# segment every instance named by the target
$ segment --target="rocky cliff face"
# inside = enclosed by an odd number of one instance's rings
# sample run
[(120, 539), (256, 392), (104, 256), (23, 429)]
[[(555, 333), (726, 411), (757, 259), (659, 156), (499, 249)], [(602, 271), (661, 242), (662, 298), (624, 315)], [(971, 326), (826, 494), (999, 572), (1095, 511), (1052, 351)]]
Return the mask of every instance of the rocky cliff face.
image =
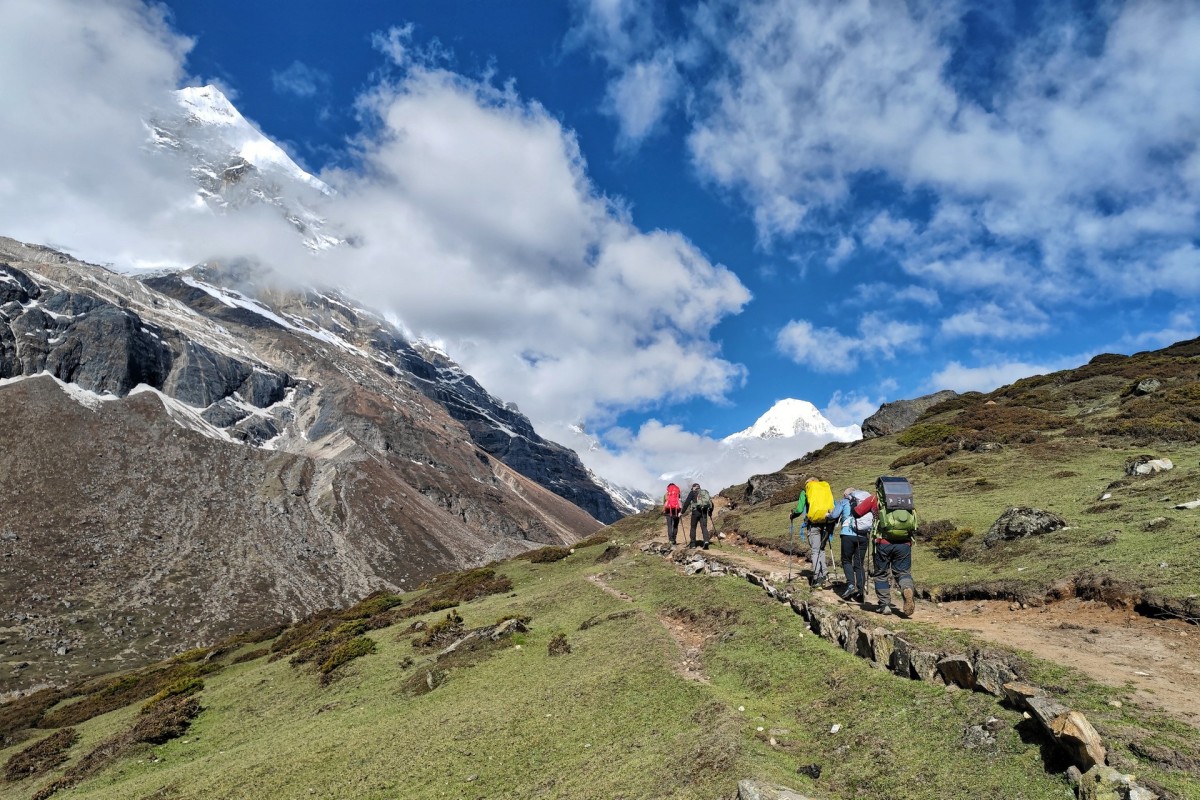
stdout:
[(936, 404), (957, 396), (957, 392), (950, 390), (945, 390), (913, 399), (897, 401), (883, 404), (877, 412), (866, 419), (862, 426), (862, 437), (866, 439), (898, 433), (911, 426), (924, 411)]
[[(264, 292), (260, 301), (217, 285), (218, 270), (200, 270), (140, 282), (48, 251), (0, 239), (0, 417), (5, 420), (5, 445), (0, 451), (0, 548), (0, 663), (0, 690), (138, 662), (223, 635), (351, 601), (378, 588), (401, 590), (439, 572), (503, 558), (543, 544), (570, 543), (600, 527), (592, 516), (503, 462), (513, 452), (548, 462), (555, 448), (538, 440), (516, 411), (495, 418), (480, 401), (489, 396), (472, 381), (462, 393), (438, 380), (454, 365), (433, 363), (369, 313), (334, 295)], [(575, 477), (569, 456), (558, 466), (541, 463), (547, 482), (563, 488)], [(488, 421), (512, 431), (509, 444), (488, 428)]]

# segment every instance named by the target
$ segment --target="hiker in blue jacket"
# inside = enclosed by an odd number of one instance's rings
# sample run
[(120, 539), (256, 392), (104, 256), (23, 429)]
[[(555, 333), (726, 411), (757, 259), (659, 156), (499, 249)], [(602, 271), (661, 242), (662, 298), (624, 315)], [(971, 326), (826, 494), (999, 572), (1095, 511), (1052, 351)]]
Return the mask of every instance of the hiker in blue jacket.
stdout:
[(869, 535), (874, 524), (874, 513), (866, 509), (862, 515), (855, 513), (871, 495), (867, 492), (850, 487), (846, 489), (842, 498), (835, 507), (835, 511), (840, 510), (841, 514), (839, 518), (841, 546), (841, 561), (847, 585), (840, 594), (843, 599), (865, 602), (865, 558), (869, 544)]

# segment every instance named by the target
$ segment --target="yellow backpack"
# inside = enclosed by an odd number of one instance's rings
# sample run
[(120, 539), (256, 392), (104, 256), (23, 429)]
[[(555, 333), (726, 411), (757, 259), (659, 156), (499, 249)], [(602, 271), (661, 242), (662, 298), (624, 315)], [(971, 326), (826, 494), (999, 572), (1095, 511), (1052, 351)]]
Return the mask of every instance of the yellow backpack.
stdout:
[(824, 522), (833, 511), (834, 502), (830, 485), (826, 481), (811, 480), (806, 483), (805, 489), (808, 509), (807, 514), (808, 521), (816, 523)]

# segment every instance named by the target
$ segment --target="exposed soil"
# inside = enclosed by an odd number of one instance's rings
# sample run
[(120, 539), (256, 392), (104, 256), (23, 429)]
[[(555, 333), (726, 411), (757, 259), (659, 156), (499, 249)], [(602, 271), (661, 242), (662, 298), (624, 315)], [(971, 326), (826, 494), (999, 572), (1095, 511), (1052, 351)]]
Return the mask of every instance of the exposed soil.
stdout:
[[(1131, 687), (1130, 701), (1159, 709), (1177, 719), (1200, 729), (1200, 628), (1181, 620), (1152, 619), (1125, 607), (1112, 607), (1100, 601), (1072, 597), (1033, 608), (1003, 600), (966, 600), (938, 603), (918, 601), (914, 621), (956, 630), (969, 631), (990, 642), (1026, 651), (1038, 657), (1068, 666), (1107, 686)], [(756, 546), (735, 535), (723, 539), (719, 550), (711, 550), (708, 555), (744, 567), (785, 577), (790, 558), (774, 549)], [(805, 580), (808, 570), (806, 556), (797, 554), (790, 564), (794, 580)], [(821, 591), (817, 596), (832, 604), (843, 603), (833, 591)]]

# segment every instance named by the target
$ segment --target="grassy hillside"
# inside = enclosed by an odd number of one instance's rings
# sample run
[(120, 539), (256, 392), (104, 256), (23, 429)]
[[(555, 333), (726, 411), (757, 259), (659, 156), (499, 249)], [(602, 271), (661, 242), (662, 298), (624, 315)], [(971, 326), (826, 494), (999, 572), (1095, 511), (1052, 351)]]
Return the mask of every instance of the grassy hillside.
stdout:
[[(1199, 608), (1200, 576), (1191, 566), (1200, 543), (1200, 510), (1175, 511), (1174, 506), (1200, 497), (1200, 346), (1200, 340), (1133, 357), (1103, 356), (1078, 369), (1029, 378), (986, 395), (968, 394), (933, 407), (904, 433), (846, 445), (833, 445), (783, 468), (795, 483), (765, 503), (741, 505), (742, 486), (725, 490), (736, 506), (723, 523), (761, 541), (788, 546), (788, 512), (805, 476), (820, 475), (839, 491), (848, 486), (871, 489), (878, 475), (899, 474), (912, 480), (920, 514), (929, 531), (970, 532), (959, 558), (940, 558), (931, 543), (919, 543), (914, 552), (916, 578), (927, 589), (952, 591), (988, 583), (1039, 590), (1061, 579), (1087, 575), (1127, 585), (1132, 594), (1183, 613)], [(1010, 506), (1032, 506), (1057, 513), (1068, 521), (1068, 529), (984, 548), (981, 540), (995, 520)], [(1124, 474), (1127, 460), (1144, 454), (1172, 460), (1176, 468), (1158, 475), (1132, 478)], [(1151, 394), (1139, 394), (1137, 384), (1150, 377), (1160, 384)]]
[[(613, 562), (596, 563), (605, 546), (596, 544), (556, 563), (509, 562), (498, 568), (513, 587), (457, 606), (406, 618), (387, 616), (420, 603), (420, 595), (405, 596), (400, 606), (356, 619), (375, 650), (336, 667), (327, 686), (312, 662), (293, 665), (288, 657), (270, 661), (263, 648), (321, 639), (315, 628), (300, 628), (268, 644), (244, 643), (207, 662), (197, 653), (172, 663), (203, 664), (203, 688), (191, 696), (203, 709), (185, 733), (162, 744), (135, 743), (90, 777), (54, 797), (145, 798), (277, 797), (432, 798), (438, 797), (709, 798), (728, 796), (740, 778), (759, 776), (823, 796), (1037, 798), (1066, 795), (1064, 778), (1047, 774), (1038, 743), (1025, 740), (1019, 715), (1001, 709), (990, 697), (897, 679), (806, 633), (802, 623), (743, 580), (707, 577), (683, 578), (669, 562), (627, 550)], [(80, 736), (63, 763), (43, 775), (0, 783), (0, 798), (27, 798), (82, 762), (89, 752), (144, 717), (142, 699), (72, 725)], [(458, 613), (465, 629), (493, 625), (504, 617), (528, 618), (526, 628), (479, 649), (437, 659), (412, 623), (436, 623)], [(1004, 720), (995, 744), (981, 750), (963, 749), (964, 730), (992, 716)], [(0, 753), (4, 762), (49, 732), (38, 729)], [(690, 642), (700, 670), (686, 678), (679, 669)], [(91, 694), (49, 709), (49, 717), (74, 704), (94, 702)], [(550, 643), (561, 634), (570, 651), (551, 655)], [(587, 578), (600, 572), (609, 590)]]

